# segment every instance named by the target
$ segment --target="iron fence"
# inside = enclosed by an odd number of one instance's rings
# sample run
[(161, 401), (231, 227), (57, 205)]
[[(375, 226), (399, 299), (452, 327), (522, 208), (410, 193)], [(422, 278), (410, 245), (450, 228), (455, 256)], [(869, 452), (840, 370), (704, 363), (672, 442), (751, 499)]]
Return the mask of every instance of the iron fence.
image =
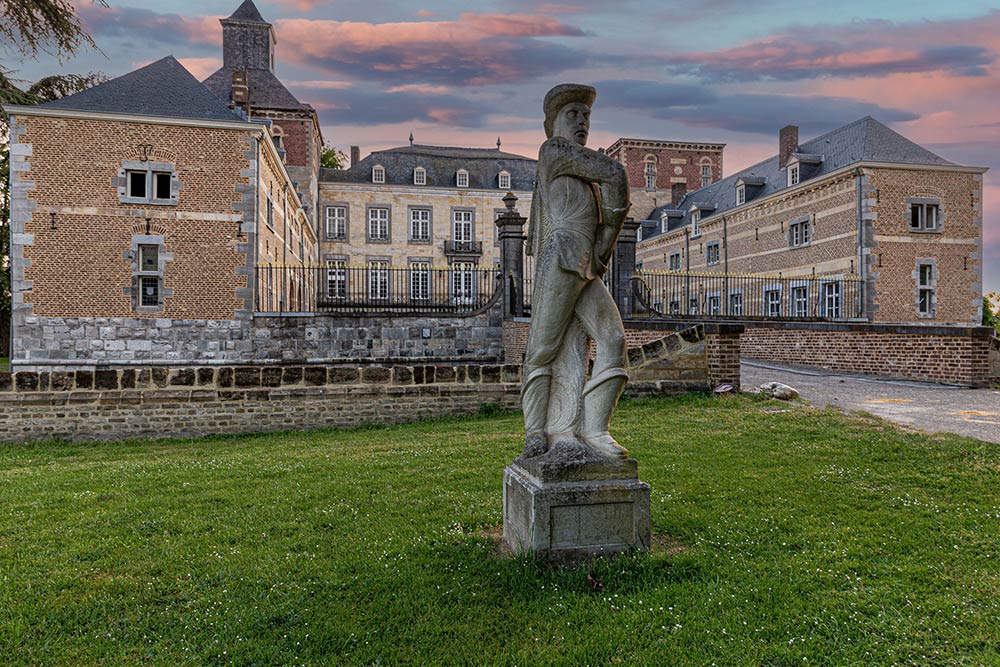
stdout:
[(802, 276), (703, 273), (699, 272), (640, 271), (633, 278), (634, 291), (641, 305), (655, 315), (668, 317), (685, 316), (732, 318), (753, 318), (807, 320), (836, 320), (857, 319), (865, 317), (864, 306), (863, 281), (858, 275), (839, 274)]
[(343, 314), (468, 314), (484, 309), (498, 293), (500, 275), (498, 269), (486, 269), (470, 263), (456, 264), (446, 267), (436, 267), (426, 263), (416, 263), (402, 267), (383, 262), (372, 262), (365, 266), (351, 266), (337, 261), (320, 266), (292, 267), (262, 266), (257, 268), (256, 311), (264, 313), (289, 312), (309, 312)]

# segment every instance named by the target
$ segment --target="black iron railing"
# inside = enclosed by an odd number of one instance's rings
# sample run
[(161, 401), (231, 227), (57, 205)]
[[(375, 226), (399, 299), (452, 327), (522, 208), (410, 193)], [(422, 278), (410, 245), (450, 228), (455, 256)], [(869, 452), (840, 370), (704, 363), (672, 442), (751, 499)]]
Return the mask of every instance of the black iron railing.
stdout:
[(500, 277), (498, 269), (485, 269), (471, 263), (442, 267), (419, 263), (404, 267), (376, 261), (366, 266), (350, 266), (335, 262), (322, 266), (298, 267), (258, 267), (256, 274), (256, 311), (263, 313), (294, 312), (317, 312), (339, 314), (466, 314), (476, 312), (488, 306), (498, 292)]
[(658, 271), (637, 271), (633, 279), (634, 292), (641, 306), (657, 317), (744, 318), (836, 320), (865, 318), (863, 281), (859, 276), (844, 274), (797, 276)]
[(482, 255), (482, 242), (477, 241), (444, 240), (444, 253), (447, 255)]

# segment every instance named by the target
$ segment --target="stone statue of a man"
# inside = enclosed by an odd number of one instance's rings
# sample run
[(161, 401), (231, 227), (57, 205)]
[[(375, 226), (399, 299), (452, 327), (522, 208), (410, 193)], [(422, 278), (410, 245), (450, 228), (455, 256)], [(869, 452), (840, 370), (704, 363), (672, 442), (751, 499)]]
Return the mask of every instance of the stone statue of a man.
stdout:
[[(540, 148), (535, 189), (531, 208), (527, 252), (535, 257), (530, 329), (523, 368), (522, 402), (526, 431), (525, 458), (543, 455), (551, 448), (575, 450), (585, 447), (602, 457), (620, 458), (628, 454), (609, 434), (610, 419), (627, 379), (624, 329), (617, 306), (602, 280), (629, 207), (627, 178), (622, 165), (603, 154), (586, 148), (595, 89), (585, 85), (561, 84), (549, 91), (543, 102), (547, 140)], [(591, 375), (587, 381), (589, 338), (595, 342), (596, 354)]]

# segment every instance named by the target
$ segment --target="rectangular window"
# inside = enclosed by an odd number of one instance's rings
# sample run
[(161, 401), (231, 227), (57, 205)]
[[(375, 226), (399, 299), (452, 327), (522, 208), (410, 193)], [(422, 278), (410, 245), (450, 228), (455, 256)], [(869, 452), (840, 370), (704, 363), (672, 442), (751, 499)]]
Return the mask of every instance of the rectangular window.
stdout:
[(932, 316), (934, 303), (934, 265), (930, 263), (918, 263), (918, 313), (923, 316)]
[(139, 278), (140, 298), (140, 306), (145, 307), (155, 307), (160, 305), (160, 278), (156, 276), (142, 276)]
[(499, 189), (504, 190), (511, 190), (511, 179), (510, 174), (505, 172), (501, 172), (498, 177), (499, 183)]
[(769, 289), (764, 291), (764, 300), (766, 317), (777, 317), (781, 315), (781, 291), (778, 289)]
[(345, 261), (341, 260), (331, 260), (326, 262), (327, 284), (327, 298), (334, 299), (342, 300), (347, 298), (347, 265)]
[(426, 242), (430, 241), (431, 235), (431, 209), (410, 209), (410, 241)]
[(430, 300), (430, 264), (425, 262), (415, 262), (410, 265), (410, 296), (413, 301)]
[(169, 200), (171, 197), (170, 187), (171, 179), (171, 173), (167, 172), (153, 172), (153, 198), (157, 200)]
[(273, 230), (274, 226), (273, 221), (273, 203), (269, 195), (266, 201), (266, 224), (269, 228)]
[(707, 314), (713, 316), (717, 316), (721, 314), (721, 306), (720, 297), (717, 295), (710, 295), (707, 300)]
[(147, 198), (147, 171), (127, 171), (127, 196), (131, 198)]
[(798, 247), (810, 244), (811, 232), (809, 219), (804, 221), (797, 222), (789, 225), (789, 247)]
[(717, 241), (706, 244), (706, 265), (715, 265), (720, 263), (720, 242)]
[(926, 203), (915, 203), (910, 205), (910, 227), (911, 231), (938, 231), (939, 205)]
[(831, 282), (823, 284), (823, 297), (824, 313), (826, 317), (837, 318), (841, 317), (841, 286), (839, 282)]
[(795, 164), (788, 167), (788, 185), (790, 186), (795, 185), (799, 183), (799, 165)]
[(469, 304), (473, 302), (474, 294), (474, 272), (475, 266), (470, 263), (457, 263), (452, 266), (451, 278), (452, 280), (452, 301), (456, 304)]
[(680, 252), (674, 252), (669, 255), (669, 262), (668, 269), (671, 271), (681, 271), (681, 256)]
[(699, 301), (698, 297), (690, 297), (688, 305), (688, 314), (698, 314), (699, 310)]
[(746, 193), (745, 186), (740, 186), (736, 188), (736, 204), (741, 205), (745, 203), (746, 199)]
[(463, 170), (459, 170), (456, 175), (456, 183), (457, 187), (463, 188), (468, 187), (469, 183), (469, 173)]
[(368, 231), (369, 241), (377, 241), (384, 242), (390, 240), (389, 231), (389, 208), (373, 207), (368, 209)]
[(473, 212), (466, 210), (455, 210), (453, 213), (453, 240), (460, 243), (471, 243), (473, 239)]
[(139, 271), (145, 273), (159, 271), (159, 246), (155, 245), (139, 245)]
[(809, 313), (809, 305), (808, 286), (796, 286), (791, 288), (791, 296), (793, 313), (794, 317), (808, 317)]
[(372, 182), (378, 184), (385, 184), (385, 169), (381, 165), (377, 165), (373, 167), (372, 174)]
[(680, 314), (681, 311), (680, 302), (678, 299), (672, 299), (669, 304), (669, 314)]
[(743, 316), (743, 293), (731, 293), (729, 296), (729, 315), (734, 316)]
[(426, 171), (422, 168), (417, 168), (414, 172), (414, 185), (426, 185)]
[(698, 210), (696, 210), (691, 213), (691, 236), (694, 237), (700, 236), (700, 218), (701, 212)]
[(389, 297), (389, 263), (386, 261), (377, 260), (368, 262), (368, 295), (371, 300), (387, 300)]
[(706, 187), (712, 183), (712, 169), (711, 165), (702, 165), (700, 174), (701, 178), (701, 186), (702, 188)]
[(340, 206), (332, 206), (326, 208), (326, 235), (328, 239), (338, 239), (343, 240), (347, 238), (347, 208)]

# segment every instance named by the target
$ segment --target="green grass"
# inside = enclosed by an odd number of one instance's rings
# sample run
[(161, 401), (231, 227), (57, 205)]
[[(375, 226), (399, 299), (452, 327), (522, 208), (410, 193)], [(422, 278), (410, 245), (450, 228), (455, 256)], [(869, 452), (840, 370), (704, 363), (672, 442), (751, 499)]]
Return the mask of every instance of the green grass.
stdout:
[(10, 369), (9, 358), (4, 357), (0, 357), (0, 371), (9, 371)]
[(6, 665), (601, 665), (983, 665), (1000, 663), (1000, 449), (976, 440), (904, 433), (879, 421), (746, 398), (688, 397), (625, 402), (615, 419), (616, 434), (640, 461), (640, 476), (651, 484), (653, 534), (683, 543), (687, 549), (597, 562), (592, 575), (605, 584), (602, 592), (587, 585), (587, 566), (562, 571), (500, 554), (490, 536), (500, 523), (501, 468), (519, 452), (518, 415), (435, 421), (400, 427), (179, 441), (11, 446), (0, 449), (0, 658)]

